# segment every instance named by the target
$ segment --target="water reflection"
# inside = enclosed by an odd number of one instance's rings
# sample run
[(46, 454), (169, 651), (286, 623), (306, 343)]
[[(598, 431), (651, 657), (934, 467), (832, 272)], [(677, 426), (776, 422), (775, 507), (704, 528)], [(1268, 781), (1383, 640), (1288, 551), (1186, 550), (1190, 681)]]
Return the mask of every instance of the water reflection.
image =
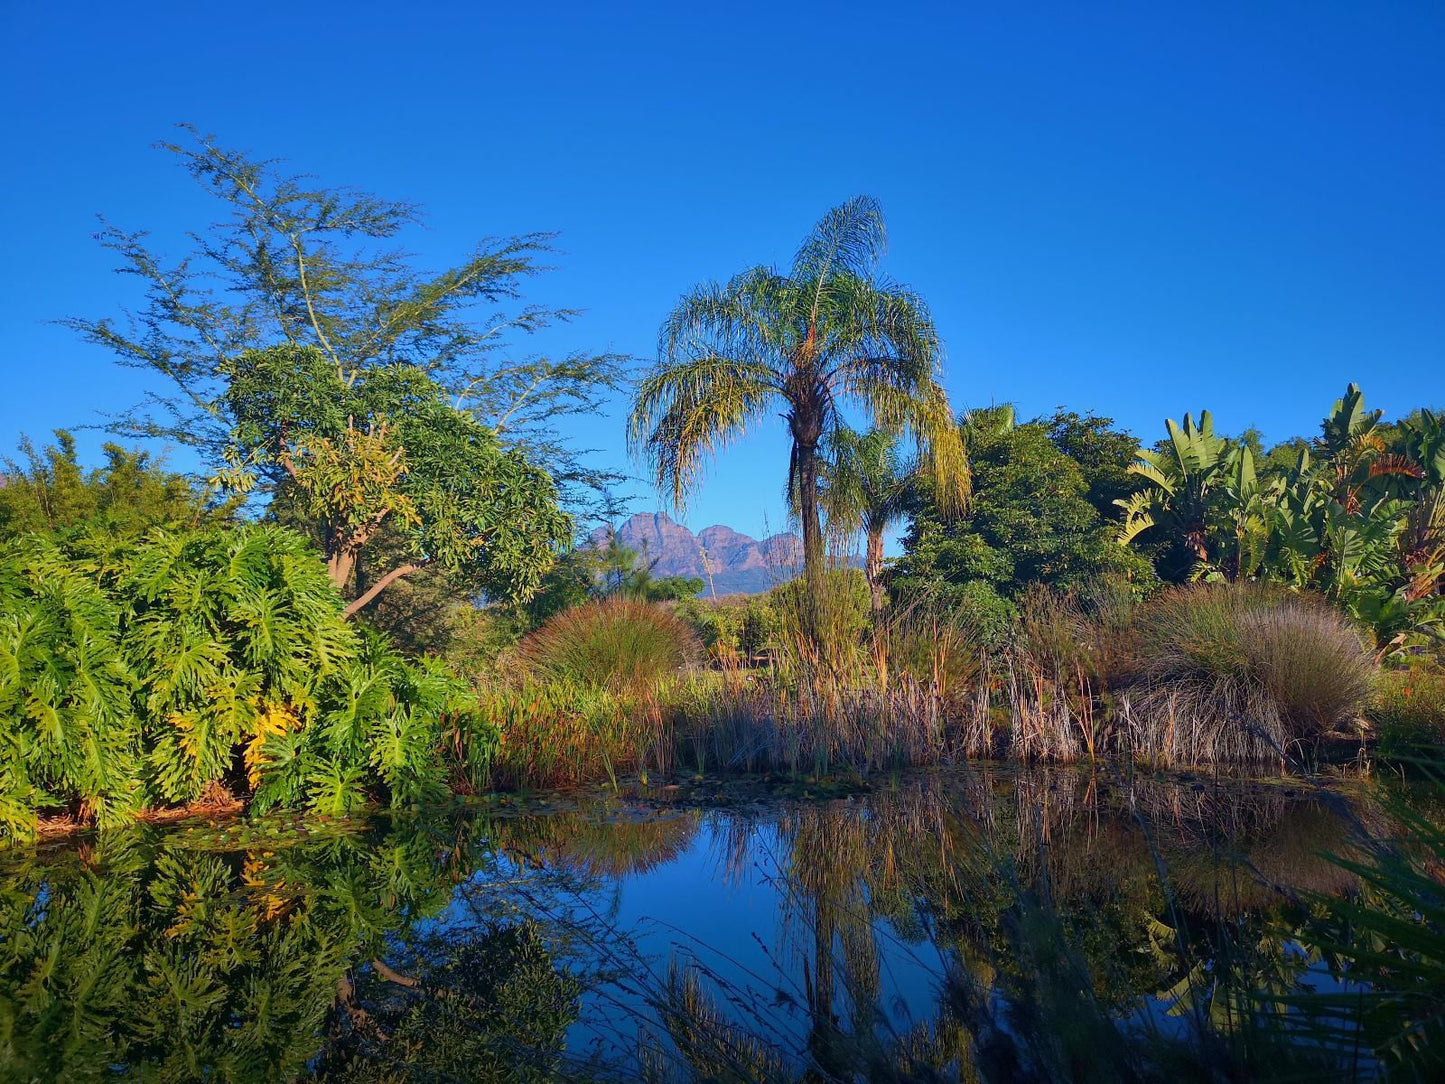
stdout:
[[(660, 1080), (1020, 1079), (1062, 1064), (1073, 1077), (1104, 1076), (1140, 1058), (1109, 1046), (1147, 1034), (1167, 1041), (1206, 1021), (1226, 1034), (1248, 988), (1286, 995), (1321, 964), (1289, 946), (1299, 892), (1348, 893), (1351, 877), (1321, 854), (1349, 852), (1351, 821), (1375, 815), (1359, 800), (1347, 812), (1279, 787), (988, 769), (910, 778), (862, 797), (825, 802), (775, 801), (751, 792), (727, 808), (683, 809), (612, 800), (559, 800), (545, 810), (501, 804), (329, 825), (295, 821), (190, 830), (133, 829), (82, 846), (7, 853), (0, 860), (0, 1078), (40, 1080), (110, 1078), (120, 1067), (143, 1079), (514, 1080)], [(1100, 1013), (1125, 1025), (1100, 1032)]]

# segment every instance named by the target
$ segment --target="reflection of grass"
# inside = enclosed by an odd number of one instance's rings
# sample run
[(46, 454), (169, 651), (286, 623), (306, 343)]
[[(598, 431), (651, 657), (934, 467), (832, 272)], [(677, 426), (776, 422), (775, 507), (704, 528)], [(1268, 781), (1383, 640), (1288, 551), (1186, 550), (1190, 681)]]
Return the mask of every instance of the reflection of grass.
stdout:
[[(513, 803), (318, 825), (286, 819), (174, 831), (146, 828), (99, 837), (90, 848), (8, 854), (0, 900), (0, 1021), (0, 1078), (83, 1079), (125, 1064), (137, 1078), (238, 1080), (318, 1071), (325, 1079), (617, 1079), (645, 1070), (657, 1081), (1208, 1080), (1365, 1077), (1377, 1058), (1403, 1078), (1424, 1077), (1441, 1039), (1445, 846), (1439, 826), (1388, 800), (1320, 797), (1234, 783), (989, 767), (986, 771), (913, 776), (844, 801), (759, 803), (658, 817), (625, 802), (552, 798), (559, 811), (538, 816)], [(665, 866), (689, 847), (704, 820), (732, 877), (771, 876), (779, 905), (774, 975), (744, 975), (681, 958), (671, 969), (629, 955), (610, 909), (612, 880)], [(609, 977), (631, 993), (587, 1001), (608, 1028), (643, 1030), (641, 1063), (582, 1065), (559, 1053), (581, 974)], [(947, 981), (922, 1018), (904, 1020), (891, 1000), (890, 979), (902, 959), (942, 959)], [(1304, 987), (1330, 973), (1371, 984), (1344, 997)], [(594, 968), (575, 953), (582, 938), (608, 957)], [(709, 940), (711, 911), (677, 934)], [(548, 883), (570, 886), (572, 905), (548, 896)], [(1363, 1043), (1360, 1062), (1339, 1048), (1345, 1037)]]

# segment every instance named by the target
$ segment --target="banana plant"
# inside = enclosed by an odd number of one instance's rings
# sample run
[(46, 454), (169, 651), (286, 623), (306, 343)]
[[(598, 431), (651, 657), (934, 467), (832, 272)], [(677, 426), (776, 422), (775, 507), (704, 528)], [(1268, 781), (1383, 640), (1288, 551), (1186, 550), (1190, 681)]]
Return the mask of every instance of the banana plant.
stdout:
[[(1212, 554), (1210, 530), (1233, 474), (1236, 488), (1244, 481), (1235, 443), (1214, 433), (1212, 414), (1203, 410), (1197, 425), (1191, 415), (1185, 414), (1182, 427), (1171, 419), (1166, 422), (1169, 438), (1159, 451), (1140, 450), (1138, 461), (1129, 470), (1149, 483), (1130, 497), (1116, 501), (1126, 514), (1119, 538), (1128, 544), (1148, 529), (1159, 529), (1181, 540), (1198, 567), (1210, 565)], [(1247, 473), (1253, 475), (1252, 463)]]

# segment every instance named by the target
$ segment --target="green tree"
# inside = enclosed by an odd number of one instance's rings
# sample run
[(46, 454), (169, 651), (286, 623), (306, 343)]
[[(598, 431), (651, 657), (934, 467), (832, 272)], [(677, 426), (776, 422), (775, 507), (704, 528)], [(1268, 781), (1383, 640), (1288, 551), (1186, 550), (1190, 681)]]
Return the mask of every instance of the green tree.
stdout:
[[(4, 459), (3, 483), (0, 487), (0, 538), (32, 533), (50, 533), (89, 525), (117, 536), (135, 536), (155, 526), (194, 525), (213, 516), (207, 509), (207, 494), (183, 475), (165, 470), (162, 463), (143, 451), (129, 450), (110, 442), (104, 446), (105, 465), (88, 471), (79, 464), (74, 437), (64, 429), (55, 431), (56, 444), (38, 450), (28, 438), (22, 439), (19, 450), (24, 462)], [(214, 516), (225, 517), (230, 508), (217, 511)]]
[(873, 430), (863, 435), (847, 428), (834, 432), (820, 474), (820, 503), (826, 514), (829, 530), (845, 538), (863, 534), (865, 541), (864, 572), (869, 591), (872, 618), (876, 627), (888, 599), (883, 583), (885, 531), (908, 515), (915, 501), (914, 492), (925, 481), (919, 459), (906, 453), (897, 435), (884, 430)]
[(1129, 470), (1139, 454), (1139, 442), (1131, 433), (1114, 428), (1112, 419), (1088, 413), (1082, 414), (1059, 407), (1050, 417), (1037, 419), (1047, 428), (1050, 439), (1058, 450), (1078, 465), (1087, 486), (1086, 497), (1105, 520), (1123, 518), (1116, 502), (1132, 493), (1136, 487), (1136, 479)]
[[(560, 510), (551, 478), (469, 413), (455, 408), (446, 392), (419, 367), (401, 363), (361, 371), (344, 380), (322, 350), (308, 346), (282, 346), (242, 353), (222, 368), (227, 382), (217, 407), (229, 424), (231, 447), (277, 488), (283, 512), (314, 528), (333, 582), (342, 591), (355, 586), (347, 614), (354, 615), (394, 581), (433, 564), (453, 573), (458, 589), (504, 599), (530, 596), (572, 534), (571, 518)], [(385, 566), (365, 560), (379, 550), (389, 559)], [(393, 545), (374, 546), (384, 528)], [(245, 484), (239, 471), (233, 484)]]
[(1016, 425), (1013, 407), (1003, 406), (969, 412), (961, 423), (973, 476), (973, 492), (968, 514), (953, 521), (940, 511), (927, 489), (919, 491), (911, 526), (903, 541), (904, 554), (893, 566), (889, 582), (896, 592), (907, 594), (939, 593), (973, 609), (983, 625), (995, 627), (1031, 584), (1044, 583), (1066, 590), (1084, 590), (1104, 575), (1152, 579), (1147, 563), (1118, 546), (1109, 527), (1089, 498), (1091, 492), (1082, 468), (1055, 445), (1048, 419)]
[(781, 404), (791, 440), (788, 492), (794, 493), (803, 536), (805, 575), (814, 586), (820, 584), (826, 561), (818, 503), (820, 447), (845, 423), (841, 411), (844, 401), (861, 405), (877, 428), (911, 433), (934, 478), (940, 503), (960, 506), (968, 496), (964, 455), (939, 378), (940, 342), (924, 300), (909, 290), (874, 276), (884, 245), (884, 219), (877, 201), (859, 196), (829, 211), (804, 241), (787, 273), (761, 266), (743, 272), (725, 284), (705, 283), (684, 296), (661, 327), (657, 364), (639, 385), (629, 427), (630, 444), (652, 463), (658, 485), (680, 505), (696, 483), (703, 463)]
[(85, 339), (113, 351), (120, 363), (159, 375), (166, 382), (115, 423), (115, 432), (135, 437), (160, 437), (198, 449), (212, 468), (244, 466), (223, 406), (230, 365), (247, 352), (280, 345), (315, 348), (345, 385), (365, 373), (399, 365), (422, 371), (482, 426), (548, 468), (568, 505), (581, 508), (620, 477), (590, 466), (564, 433), (569, 416), (597, 414), (624, 379), (626, 359), (614, 354), (572, 354), (561, 357), (519, 353), (516, 339), (575, 316), (575, 312), (520, 302), (523, 284), (542, 270), (551, 237), (543, 233), (482, 241), (457, 264), (437, 271), (421, 270), (395, 240), (423, 222), (419, 208), (349, 189), (326, 187), (188, 130), (190, 142), (161, 144), (222, 207), (209, 229), (196, 233), (193, 251), (171, 259), (151, 247), (145, 235), (106, 225), (100, 241), (120, 258), (120, 270), (139, 279), (145, 290), (142, 306), (123, 320), (77, 317), (64, 321)]

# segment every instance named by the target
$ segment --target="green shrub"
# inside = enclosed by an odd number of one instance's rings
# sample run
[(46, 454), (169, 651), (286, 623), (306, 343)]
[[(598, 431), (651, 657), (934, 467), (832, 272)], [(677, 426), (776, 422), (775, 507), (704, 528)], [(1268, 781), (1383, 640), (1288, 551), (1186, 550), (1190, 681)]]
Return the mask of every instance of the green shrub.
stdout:
[(1408, 753), (1426, 747), (1445, 744), (1445, 671), (1419, 667), (1406, 670), (1392, 670), (1381, 674), (1369, 715), (1377, 731), (1380, 750), (1387, 754)]
[(779, 631), (779, 613), (768, 595), (758, 595), (744, 598), (732, 597), (720, 600), (689, 598), (678, 603), (675, 611), (694, 631), (711, 658), (724, 662), (747, 660), (759, 655), (773, 645)]
[(694, 663), (701, 655), (700, 643), (688, 624), (666, 606), (615, 596), (570, 608), (552, 617), (543, 626), (523, 639), (516, 653), (525, 668), (538, 679), (618, 692), (644, 692), (655, 688), (664, 678)]
[(1298, 740), (1310, 740), (1355, 726), (1368, 703), (1377, 667), (1355, 627), (1323, 599), (1256, 584), (1212, 584), (1166, 590), (1141, 610), (1139, 631), (1145, 692), (1134, 703), (1139, 722), (1151, 730), (1156, 751), (1175, 761), (1246, 760), (1268, 758)]
[(449, 771), (480, 775), (495, 735), (475, 718), (463, 687), (438, 663), (407, 664), (380, 637), (349, 625), (320, 558), (302, 536), (277, 526), (157, 532), (140, 543), (115, 546), (106, 538), (82, 537), (64, 545), (34, 535), (0, 552), (0, 827), (32, 829), (39, 811), (64, 812), (103, 824), (126, 819), (147, 806), (191, 803), (217, 791), (250, 792), (256, 805), (305, 805), (324, 813), (342, 813), (377, 796), (405, 804), (440, 794)]
[(127, 818), (138, 808), (144, 763), (141, 724), (133, 697), (138, 683), (121, 650), (120, 609), (87, 571), (64, 559), (54, 546), (36, 542), (22, 547), (10, 546), (0, 556), (0, 832), (33, 830), (37, 808), (73, 800), (102, 825)]

